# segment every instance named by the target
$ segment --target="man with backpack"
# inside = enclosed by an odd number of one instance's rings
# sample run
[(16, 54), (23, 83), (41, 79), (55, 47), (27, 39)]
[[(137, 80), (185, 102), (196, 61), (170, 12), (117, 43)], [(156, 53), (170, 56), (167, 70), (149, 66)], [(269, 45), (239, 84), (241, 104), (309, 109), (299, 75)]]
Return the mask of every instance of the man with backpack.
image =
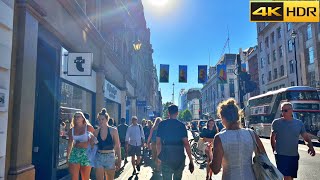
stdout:
[[(132, 160), (133, 170), (134, 168), (133, 174), (136, 174), (136, 168), (138, 172), (139, 171), (140, 171), (141, 154), (142, 146), (144, 145), (145, 137), (142, 127), (139, 123), (138, 125), (138, 118), (135, 116), (133, 116), (132, 119), (132, 123), (128, 128), (126, 134), (126, 140), (125, 138), (126, 143), (126, 147), (128, 154), (128, 156), (131, 156)], [(137, 161), (135, 160), (135, 156), (137, 156)]]

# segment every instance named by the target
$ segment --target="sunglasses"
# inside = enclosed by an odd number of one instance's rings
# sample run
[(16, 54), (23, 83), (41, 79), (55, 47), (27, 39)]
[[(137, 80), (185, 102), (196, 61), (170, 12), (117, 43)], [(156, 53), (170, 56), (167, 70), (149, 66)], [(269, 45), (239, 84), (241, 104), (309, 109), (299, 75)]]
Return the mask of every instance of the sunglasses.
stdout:
[(81, 118), (83, 116), (80, 115), (78, 116), (74, 116), (74, 118)]
[(287, 112), (292, 109), (285, 109), (280, 111), (285, 112)]

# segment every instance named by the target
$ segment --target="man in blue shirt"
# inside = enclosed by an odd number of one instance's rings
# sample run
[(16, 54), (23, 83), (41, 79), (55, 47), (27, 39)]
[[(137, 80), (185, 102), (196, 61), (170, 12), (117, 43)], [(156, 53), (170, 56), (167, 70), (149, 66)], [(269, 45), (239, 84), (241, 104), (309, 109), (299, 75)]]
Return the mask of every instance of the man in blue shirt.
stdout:
[(301, 120), (293, 119), (293, 110), (291, 102), (285, 102), (281, 104), (281, 109), (283, 117), (278, 119), (275, 119), (272, 123), (272, 131), (270, 139), (272, 148), (275, 155), (276, 163), (279, 170), (284, 176), (284, 180), (292, 180), (293, 178), (297, 178), (298, 164), (299, 156), (298, 152), (299, 134), (303, 137), (306, 142), (308, 147), (309, 147), (308, 152), (311, 156), (315, 156), (315, 151), (312, 143), (305, 129), (305, 127)]
[(174, 180), (182, 180), (182, 173), (184, 169), (185, 165), (185, 159), (186, 157), (184, 151), (185, 148), (190, 161), (189, 168), (190, 172), (192, 173), (194, 169), (193, 160), (191, 155), (191, 151), (190, 146), (188, 142), (187, 131), (185, 125), (181, 122), (177, 120), (178, 112), (178, 107), (175, 105), (171, 105), (168, 107), (169, 119), (162, 121), (159, 125), (157, 133), (157, 140), (156, 146), (158, 155), (159, 163), (161, 162), (162, 172), (163, 176), (163, 180), (172, 180), (172, 175)]

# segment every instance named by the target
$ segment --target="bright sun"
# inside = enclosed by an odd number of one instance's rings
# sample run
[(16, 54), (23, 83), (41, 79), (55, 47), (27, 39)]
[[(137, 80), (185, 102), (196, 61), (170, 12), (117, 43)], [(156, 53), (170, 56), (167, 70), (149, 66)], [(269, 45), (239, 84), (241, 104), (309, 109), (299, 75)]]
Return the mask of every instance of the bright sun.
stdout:
[(152, 5), (157, 6), (163, 6), (167, 4), (168, 2), (168, 0), (148, 0), (150, 1)]

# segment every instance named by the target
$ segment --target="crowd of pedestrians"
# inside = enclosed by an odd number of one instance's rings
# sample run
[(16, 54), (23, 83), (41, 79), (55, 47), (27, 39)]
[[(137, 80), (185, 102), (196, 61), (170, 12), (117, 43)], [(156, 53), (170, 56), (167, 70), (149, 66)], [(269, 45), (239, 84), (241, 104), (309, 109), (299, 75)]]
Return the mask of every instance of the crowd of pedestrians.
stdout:
[[(185, 166), (186, 154), (190, 162), (188, 167), (190, 172), (193, 173), (194, 167), (186, 126), (177, 119), (178, 115), (178, 108), (175, 104), (168, 107), (168, 119), (164, 120), (158, 117), (153, 120), (142, 120), (140, 125), (137, 116), (131, 117), (131, 123), (128, 127), (124, 118), (120, 118), (120, 124), (116, 126), (115, 121), (109, 115), (106, 109), (102, 109), (97, 117), (98, 121), (98, 128), (94, 129), (88, 120), (90, 115), (80, 112), (76, 112), (73, 117), (70, 129), (68, 133), (69, 138), (67, 152), (67, 157), (69, 165), (69, 170), (73, 180), (78, 180), (80, 176), (84, 180), (89, 180), (91, 168), (95, 167), (95, 177), (97, 180), (114, 179), (116, 171), (120, 169), (122, 160), (124, 160), (124, 165), (128, 163), (127, 157), (131, 157), (131, 161), (133, 168), (133, 175), (140, 171), (143, 161), (143, 157), (152, 157), (153, 167), (154, 172), (161, 174), (164, 180), (178, 180), (182, 179)], [(253, 130), (242, 128), (240, 120), (242, 113), (234, 99), (230, 99), (221, 102), (217, 108), (217, 116), (220, 118), (224, 128), (219, 128), (214, 119), (208, 119), (206, 128), (200, 132), (200, 137), (204, 145), (203, 152), (207, 158), (206, 179), (211, 180), (213, 174), (218, 174), (222, 169), (222, 179), (227, 180), (240, 179), (253, 180), (258, 179), (256, 170), (253, 166), (253, 153), (256, 156), (261, 153), (266, 155), (265, 149), (260, 139)], [(282, 117), (272, 122), (271, 144), (276, 160), (277, 171), (284, 177), (284, 180), (290, 180), (297, 177), (299, 156), (298, 151), (299, 135), (303, 137), (308, 147), (308, 152), (311, 156), (315, 156), (315, 150), (302, 122), (293, 118), (292, 103), (285, 102), (281, 104)]]

